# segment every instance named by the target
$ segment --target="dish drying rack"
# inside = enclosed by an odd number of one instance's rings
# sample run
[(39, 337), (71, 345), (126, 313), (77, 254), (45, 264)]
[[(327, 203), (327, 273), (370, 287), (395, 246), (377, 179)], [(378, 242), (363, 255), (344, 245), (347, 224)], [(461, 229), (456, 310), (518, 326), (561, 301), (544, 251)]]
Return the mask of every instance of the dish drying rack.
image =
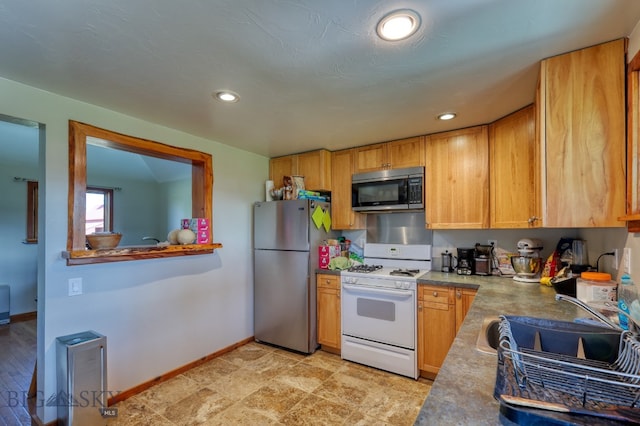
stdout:
[[(494, 395), (499, 401), (504, 394), (547, 402), (560, 403), (566, 406), (592, 410), (613, 409), (621, 407), (640, 408), (640, 344), (636, 335), (627, 331), (621, 331), (617, 358), (611, 362), (558, 353), (544, 352), (537, 347), (533, 348), (521, 347), (512, 333), (509, 317), (501, 315), (499, 327), (498, 368)], [(610, 333), (609, 329), (601, 329)]]

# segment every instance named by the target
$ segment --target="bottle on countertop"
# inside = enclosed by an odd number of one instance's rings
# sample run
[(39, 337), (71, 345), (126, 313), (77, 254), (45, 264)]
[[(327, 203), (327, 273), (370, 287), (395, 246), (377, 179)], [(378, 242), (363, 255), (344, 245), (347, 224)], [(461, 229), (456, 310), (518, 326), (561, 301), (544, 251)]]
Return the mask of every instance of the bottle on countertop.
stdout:
[[(618, 294), (618, 308), (635, 319), (640, 320), (640, 304), (638, 300), (638, 291), (630, 275), (624, 274), (621, 278)], [(627, 317), (621, 313), (618, 313), (620, 327), (625, 330), (629, 330), (629, 321)]]

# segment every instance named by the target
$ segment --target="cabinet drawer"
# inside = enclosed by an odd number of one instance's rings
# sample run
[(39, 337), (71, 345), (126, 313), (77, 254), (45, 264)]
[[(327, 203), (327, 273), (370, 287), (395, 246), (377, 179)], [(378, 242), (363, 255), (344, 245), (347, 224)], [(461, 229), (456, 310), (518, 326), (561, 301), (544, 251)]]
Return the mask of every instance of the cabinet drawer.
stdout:
[(431, 304), (433, 303), (438, 304), (455, 304), (455, 292), (453, 287), (435, 286), (424, 285), (420, 285), (418, 291), (418, 298), (424, 302)]
[(332, 275), (319, 274), (317, 277), (317, 287), (324, 288), (339, 290), (340, 288), (340, 277), (337, 275)]

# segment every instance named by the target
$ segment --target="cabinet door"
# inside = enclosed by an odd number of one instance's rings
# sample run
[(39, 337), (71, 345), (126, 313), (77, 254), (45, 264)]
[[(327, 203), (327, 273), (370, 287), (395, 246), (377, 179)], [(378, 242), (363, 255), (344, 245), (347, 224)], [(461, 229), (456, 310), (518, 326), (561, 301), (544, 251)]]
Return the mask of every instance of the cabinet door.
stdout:
[(309, 152), (303, 153), (297, 155), (297, 175), (304, 176), (305, 189), (317, 191), (331, 191), (331, 153), (327, 150), (318, 150)]
[(540, 175), (539, 144), (535, 137), (535, 125), (534, 106), (532, 105), (507, 116), (489, 125), (490, 165), (490, 228), (524, 228), (541, 226), (540, 199)]
[(469, 310), (477, 292), (478, 291), (474, 289), (462, 288), (456, 288), (456, 330), (455, 328), (456, 335), (459, 330)]
[(614, 41), (543, 60), (541, 64), (541, 100), (545, 107), (543, 140), (545, 152), (545, 198), (543, 206), (544, 227), (618, 227), (626, 225), (616, 219), (625, 214), (625, 52), (624, 39)]
[(386, 169), (390, 168), (387, 160), (386, 143), (381, 143), (379, 144), (369, 145), (367, 146), (355, 148), (355, 166), (354, 173), (362, 173)]
[(270, 169), (270, 180), (274, 180), (274, 188), (280, 188), (284, 186), (283, 181), (284, 176), (296, 175), (298, 170), (297, 155), (290, 155), (288, 156), (272, 158), (269, 163)]
[(419, 136), (391, 142), (387, 143), (387, 152), (388, 162), (393, 169), (402, 168), (425, 166), (425, 144), (423, 136)]
[(487, 126), (476, 127), (428, 136), (426, 140), (425, 204), (426, 227), (430, 229), (480, 229), (489, 227), (489, 154)]
[(318, 333), (318, 343), (332, 348), (339, 349), (341, 345), (341, 323), (340, 300), (340, 287), (339, 276), (333, 275), (317, 274), (317, 311)]
[(455, 337), (455, 305), (430, 303), (418, 300), (418, 358), (419, 370), (428, 377), (433, 378), (438, 372), (444, 360)]
[(336, 151), (332, 153), (332, 181), (331, 208), (332, 228), (337, 230), (364, 229), (364, 214), (357, 213), (352, 210), (352, 199), (351, 182), (354, 164), (354, 148), (348, 150)]

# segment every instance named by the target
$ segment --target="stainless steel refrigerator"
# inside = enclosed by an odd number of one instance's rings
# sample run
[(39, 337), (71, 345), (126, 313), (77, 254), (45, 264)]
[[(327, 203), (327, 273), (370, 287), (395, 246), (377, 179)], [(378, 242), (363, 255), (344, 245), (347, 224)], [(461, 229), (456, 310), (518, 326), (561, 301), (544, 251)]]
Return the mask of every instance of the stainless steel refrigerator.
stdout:
[(259, 202), (254, 205), (254, 332), (256, 340), (304, 353), (313, 353), (317, 346), (316, 303), (316, 294), (315, 271), (318, 266), (318, 247), (324, 239), (335, 238), (335, 232), (324, 229), (330, 214), (330, 203), (311, 200), (286, 200), (282, 201)]

